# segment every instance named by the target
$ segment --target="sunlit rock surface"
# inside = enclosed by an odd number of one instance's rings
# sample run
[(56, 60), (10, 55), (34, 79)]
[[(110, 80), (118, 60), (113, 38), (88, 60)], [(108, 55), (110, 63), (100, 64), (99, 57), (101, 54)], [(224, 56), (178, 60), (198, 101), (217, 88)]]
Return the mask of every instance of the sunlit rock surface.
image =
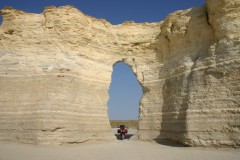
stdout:
[(224, 146), (239, 147), (240, 143), (240, 54), (240, 0), (207, 0), (206, 6), (175, 12), (171, 14), (163, 21), (156, 23), (140, 23), (128, 22), (118, 25), (112, 25), (108, 22), (85, 15), (75, 8), (70, 6), (58, 7), (47, 7), (42, 14), (25, 13), (8, 7), (1, 10), (3, 21), (0, 30), (0, 141), (15, 141), (23, 143), (48, 144), (81, 143), (94, 140), (114, 140), (115, 138), (111, 131), (107, 113), (108, 92), (111, 80), (112, 68), (116, 62), (123, 61), (131, 67), (143, 89), (144, 94), (141, 100), (139, 112), (140, 119), (139, 126), (135, 139), (160, 141), (169, 140), (192, 146)]

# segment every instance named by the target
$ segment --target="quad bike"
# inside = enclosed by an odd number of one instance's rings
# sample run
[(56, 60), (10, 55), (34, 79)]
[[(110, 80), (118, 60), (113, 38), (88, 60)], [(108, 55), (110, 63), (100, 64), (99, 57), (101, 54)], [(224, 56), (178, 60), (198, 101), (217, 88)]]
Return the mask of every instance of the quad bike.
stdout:
[(122, 140), (124, 140), (125, 136), (126, 135), (128, 131), (126, 127), (124, 126), (126, 125), (120, 125), (118, 130), (118, 134), (119, 133)]

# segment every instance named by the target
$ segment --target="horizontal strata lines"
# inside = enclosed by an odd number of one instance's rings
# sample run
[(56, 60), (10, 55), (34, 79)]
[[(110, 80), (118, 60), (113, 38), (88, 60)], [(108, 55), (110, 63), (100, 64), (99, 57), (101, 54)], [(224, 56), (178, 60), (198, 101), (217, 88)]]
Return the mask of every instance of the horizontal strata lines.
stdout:
[[(235, 132), (226, 132), (226, 133), (222, 131), (201, 131), (201, 130), (199, 131), (189, 131), (187, 134), (194, 137), (198, 137), (200, 138), (201, 136), (201, 140), (204, 136), (205, 138), (203, 139), (212, 139), (211, 136), (212, 138), (212, 134), (214, 134), (216, 132), (216, 138), (218, 135), (220, 139), (218, 140), (225, 139), (221, 136), (228, 134), (230, 136), (234, 135), (238, 136), (239, 133)], [(162, 131), (159, 132), (161, 133), (174, 134), (179, 133), (183, 133), (185, 132), (181, 131), (174, 133), (176, 132), (162, 130)], [(229, 136), (225, 136), (223, 137), (227, 137)], [(197, 133), (199, 134), (196, 134)]]
[[(29, 101), (26, 99), (31, 97), (24, 97), (24, 99), (19, 97), (14, 99), (15, 98), (4, 100), (0, 100), (0, 104), (2, 108), (7, 108), (12, 109), (10, 108), (15, 107), (16, 110), (18, 110), (18, 108), (37, 108), (60, 108), (62, 107), (69, 108), (73, 107), (78, 108), (82, 108), (87, 106), (92, 106), (97, 108), (97, 107), (101, 108), (101, 106), (98, 101), (93, 101), (93, 103), (88, 102), (90, 101), (85, 101), (81, 99), (76, 98), (62, 98), (63, 102), (62, 102), (58, 99), (61, 97), (55, 98), (51, 97), (45, 98), (40, 97), (35, 99), (29, 100)], [(89, 100), (91, 100), (90, 98)], [(87, 107), (89, 108), (91, 107)], [(52, 101), (53, 100), (55, 101)]]
[[(10, 116), (5, 115), (1, 115), (1, 119), (0, 117), (1, 122), (0, 123), (6, 121), (4, 122), (9, 121), (10, 122), (17, 121), (31, 121), (33, 122), (38, 121), (42, 119), (51, 120), (71, 121), (74, 120), (88, 120), (88, 121), (97, 120), (106, 121), (107, 117), (106, 114), (98, 115), (90, 115), (88, 114), (84, 115), (84, 114), (76, 116), (77, 115), (68, 114), (70, 115), (65, 115), (47, 114), (42, 114), (33, 115), (35, 114), (29, 115), (24, 115), (26, 114), (20, 115), (14, 115), (14, 114)], [(43, 121), (45, 121), (46, 120), (41, 120)], [(85, 122), (87, 123), (87, 121)]]
[(142, 128), (144, 126), (150, 127), (155, 126), (159, 126), (159, 123), (160, 125), (162, 121), (160, 120), (151, 120), (147, 119), (145, 120), (140, 122)]
[[(58, 125), (64, 122), (71, 123), (75, 123), (77, 124), (83, 122), (87, 124), (88, 123), (99, 121), (99, 122), (108, 124), (110, 122), (106, 121), (107, 117), (98, 117), (94, 116), (84, 117), (73, 117), (65, 116), (67, 117), (61, 116), (34, 116), (32, 117), (28, 117), (30, 118), (24, 117), (18, 117), (14, 118), (12, 117), (6, 118), (2, 118), (0, 124), (5, 125), (10, 124), (8, 123), (21, 124), (26, 124), (27, 126), (28, 122), (30, 124), (42, 124), (46, 122), (48, 122), (45, 124), (49, 124), (56, 123), (56, 121)], [(34, 129), (34, 126), (33, 127)]]
[[(187, 114), (191, 116), (193, 114), (206, 114), (210, 115), (214, 113), (223, 113), (221, 114), (226, 113), (226, 114), (231, 113), (240, 113), (240, 107), (239, 109), (233, 108), (222, 108), (218, 109), (203, 109), (195, 110), (179, 111), (166, 111), (162, 112), (148, 113), (151, 115), (160, 115), (158, 116), (165, 115), (170, 115), (183, 114)], [(149, 114), (145, 114), (143, 115), (147, 115)]]
[[(203, 133), (205, 132), (205, 134), (214, 134), (218, 132), (229, 136), (234, 135), (239, 136), (240, 132), (239, 129), (235, 128), (234, 129), (231, 125), (227, 126), (219, 127), (220, 128), (216, 127), (213, 127), (211, 126), (215, 124), (208, 125), (204, 124), (201, 125), (197, 124), (199, 129), (192, 127), (188, 127), (188, 132), (192, 134), (196, 134)], [(216, 125), (221, 125), (220, 123), (218, 124), (216, 122)], [(205, 128), (208, 127), (208, 129)], [(197, 136), (199, 135), (195, 135)]]
[(141, 104), (149, 104), (147, 105), (151, 104), (155, 104), (156, 106), (160, 104), (163, 104), (163, 100), (161, 99), (156, 98), (156, 99), (151, 100), (150, 98), (148, 99), (149, 98), (145, 98), (141, 100)]
[[(1, 107), (0, 110), (3, 109), (9, 109), (10, 111), (13, 109), (17, 110), (34, 109), (56, 109), (90, 109), (88, 110), (95, 109), (99, 109), (101, 110), (105, 108), (106, 110), (107, 108), (101, 104), (96, 100), (92, 101), (94, 103), (92, 103), (89, 101), (82, 101), (84, 100), (75, 101), (71, 99), (62, 99), (64, 100), (61, 104), (61, 100), (57, 101), (59, 99), (53, 99), (56, 101), (46, 100), (36, 100), (28, 102), (24, 100), (25, 101), (14, 101), (16, 102), (9, 101), (9, 104), (8, 101), (2, 102), (1, 100), (0, 103)], [(7, 105), (8, 104), (10, 105)]]
[[(109, 130), (110, 129), (103, 126), (99, 127), (97, 127), (94, 129), (81, 127), (77, 128), (76, 126), (72, 128), (63, 128), (59, 129), (53, 128), (44, 128), (30, 129), (26, 128), (16, 129), (10, 129), (6, 130), (4, 129), (0, 129), (0, 133), (5, 133), (7, 134), (12, 133), (12, 135), (19, 135), (24, 134), (23, 136), (27, 134), (32, 135), (30, 134), (34, 133), (38, 135), (35, 137), (44, 136), (48, 135), (47, 136), (51, 135), (61, 138), (61, 136), (73, 138), (75, 136), (81, 136), (85, 135), (88, 136), (92, 134), (100, 133), (107, 133), (111, 135), (113, 133)], [(50, 137), (46, 137), (44, 138), (48, 138)], [(99, 134), (100, 137), (101, 134)], [(91, 127), (93, 127), (92, 125)], [(7, 138), (7, 135), (6, 136)]]
[[(111, 130), (110, 126), (107, 125), (107, 123), (97, 124), (99, 126), (94, 125), (94, 123), (89, 123), (83, 124), (85, 123), (80, 123), (74, 124), (76, 123), (71, 123), (63, 122), (70, 125), (66, 127), (64, 127), (59, 124), (60, 125), (54, 124), (56, 125), (52, 124), (53, 125), (45, 123), (44, 125), (37, 125), (33, 127), (29, 127), (30, 123), (27, 125), (21, 127), (12, 123), (8, 124), (10, 125), (14, 125), (8, 128), (6, 127), (8, 126), (1, 126), (0, 129), (0, 134), (1, 132), (3, 133), (9, 131), (15, 131), (17, 132), (23, 130), (23, 131), (28, 129), (30, 131), (34, 130), (47, 131), (69, 131), (74, 130), (93, 131), (98, 130), (96, 131), (105, 130), (109, 130), (107, 131), (111, 132)], [(20, 122), (19, 125), (22, 125)], [(57, 123), (56, 121), (55, 123)], [(61, 129), (58, 129), (59, 128)]]
[[(207, 97), (209, 96), (209, 92), (208, 91), (208, 96), (206, 95), (196, 95), (196, 97), (193, 93), (194, 98), (192, 98), (192, 101), (211, 101), (211, 100), (215, 101), (222, 100), (222, 101), (229, 100), (234, 100), (239, 97), (240, 97), (240, 94), (235, 96), (231, 96), (231, 97), (227, 95), (223, 95), (219, 96), (216, 95), (215, 97), (211, 96), (212, 97)], [(213, 95), (215, 94), (213, 93), (212, 93)], [(203, 92), (205, 93), (204, 90)]]
[[(95, 140), (103, 138), (109, 140), (113, 140), (114, 138), (115, 137), (108, 132), (103, 132), (103, 134), (99, 133), (93, 133), (87, 132), (89, 133), (78, 134), (81, 133), (79, 130), (77, 134), (77, 132), (73, 132), (72, 135), (67, 134), (67, 132), (59, 132), (54, 134), (54, 131), (53, 133), (49, 132), (43, 133), (45, 132), (37, 132), (31, 133), (36, 135), (38, 136), (33, 136), (24, 132), (20, 132), (20, 134), (10, 135), (12, 136), (10, 137), (9, 135), (9, 140), (12, 141), (17, 141), (13, 139), (16, 138), (18, 138), (17, 142), (40, 144), (60, 144), (68, 142), (79, 142), (87, 140)], [(21, 134), (26, 135), (27, 135), (28, 138), (25, 137), (21, 135)]]
[(86, 132), (81, 133), (81, 131), (71, 131), (73, 132), (72, 134), (68, 134), (68, 132), (59, 132), (54, 134), (54, 132), (45, 132), (47, 133), (42, 132), (38, 132), (35, 134), (39, 135), (37, 137), (38, 143), (47, 143), (51, 144), (54, 143), (59, 144), (71, 142), (74, 143), (83, 141), (88, 140), (92, 140), (103, 139), (113, 140), (115, 139), (114, 135), (110, 132), (105, 131), (101, 132)]
[(154, 112), (156, 113), (152, 112), (141, 112), (141, 116), (145, 118), (143, 119), (148, 119), (147, 117), (150, 116), (152, 117), (150, 118), (149, 119), (158, 118), (161, 118), (162, 116), (161, 117), (162, 113), (159, 112), (159, 113)]
[[(74, 132), (78, 133), (79, 135), (88, 134), (91, 132), (94, 133), (104, 132), (113, 134), (112, 133), (111, 130), (110, 130), (102, 125), (102, 126), (91, 129), (92, 128), (86, 128), (86, 126), (83, 130), (83, 128), (75, 128), (77, 127), (71, 128), (65, 128), (57, 129), (53, 127), (53, 128), (35, 128), (29, 128), (6, 129), (0, 129), (0, 131), (5, 131), (6, 133), (11, 132), (14, 134), (18, 134), (22, 132), (29, 133), (34, 132), (45, 133), (50, 134), (52, 131), (52, 133), (56, 132), (60, 132), (64, 133), (67, 138), (67, 135), (72, 135), (76, 134)], [(71, 131), (74, 133), (69, 132), (67, 131)], [(1, 132), (0, 132), (1, 135), (3, 133)], [(16, 132), (12, 132), (14, 131), (18, 131)], [(82, 132), (79, 132), (80, 131)]]
[(93, 105), (88, 103), (84, 104), (69, 105), (65, 104), (49, 104), (49, 105), (46, 103), (39, 104), (35, 103), (31, 104), (17, 104), (16, 102), (16, 105), (11, 105), (7, 106), (3, 104), (0, 105), (2, 105), (0, 109), (0, 111), (5, 112), (21, 112), (30, 111), (30, 112), (35, 110), (36, 111), (46, 110), (59, 111), (67, 111), (65, 110), (74, 111), (84, 111), (89, 112), (97, 110), (99, 110), (95, 112), (100, 112), (108, 110), (106, 109), (108, 108), (104, 106), (104, 107), (98, 103), (99, 104)]
[[(3, 85), (1, 89), (2, 91), (5, 90), (6, 94), (10, 93), (11, 91), (18, 92), (22, 92), (22, 94), (26, 94), (31, 93), (35, 95), (35, 94), (44, 95), (48, 93), (57, 94), (57, 93), (60, 95), (64, 93), (71, 95), (71, 93), (77, 94), (77, 95), (82, 93), (91, 94), (96, 93), (94, 94), (98, 93), (92, 91), (102, 91), (109, 88), (107, 87), (109, 86), (102, 86), (97, 83), (92, 84), (79, 81), (77, 82), (70, 82), (57, 79), (53, 79), (51, 80), (55, 82), (48, 82), (44, 80), (40, 80), (40, 82), (38, 83), (33, 82), (37, 80), (33, 79), (29, 79), (26, 81), (18, 79), (12, 80), (14, 79), (6, 79), (4, 80), (0, 80), (1, 85)], [(99, 92), (100, 95), (103, 92)], [(107, 94), (107, 93), (108, 92), (104, 93)]]
[(83, 115), (90, 116), (98, 116), (103, 115), (107, 113), (107, 110), (98, 111), (94, 112), (94, 110), (90, 111), (84, 110), (51, 110), (41, 110), (17, 111), (14, 112), (13, 110), (12, 112), (4, 111), (0, 110), (0, 115), (1, 115), (0, 119), (6, 117), (11, 116), (26, 116), (41, 115), (43, 116), (47, 115), (62, 116), (69, 116), (67, 115), (76, 116), (85, 116)]
[[(80, 96), (95, 95), (107, 95), (107, 91), (105, 92), (104, 93), (104, 89), (108, 89), (108, 87), (99, 87), (98, 84), (90, 85), (86, 83), (81, 83), (81, 81), (80, 81), (76, 84), (72, 85), (67, 82), (55, 81), (55, 83), (49, 84), (45, 83), (47, 84), (31, 83), (35, 80), (30, 80), (26, 83), (27, 82), (23, 83), (23, 80), (18, 80), (14, 81), (7, 79), (9, 80), (5, 80), (5, 82), (1, 81), (3, 86), (0, 88), (3, 95), (7, 96), (10, 94), (16, 95), (16, 96), (17, 97), (22, 95), (17, 95), (18, 94), (20, 93), (26, 96), (30, 96), (29, 94), (35, 95), (38, 96), (44, 96), (52, 94), (52, 96), (63, 96), (64, 99), (64, 94), (66, 94), (70, 97), (67, 98), (72, 98)], [(46, 82), (40, 81), (44, 83)]]
[(189, 110), (186, 112), (191, 113), (207, 113), (207, 114), (216, 112), (225, 113), (240, 113), (240, 108), (222, 108), (218, 109), (210, 109), (212, 110), (207, 109), (195, 110)]
[[(18, 123), (18, 125), (13, 123), (9, 123), (9, 125), (13, 125), (11, 127), (3, 126), (0, 127), (0, 134), (8, 131), (18, 132), (27, 130), (30, 131), (39, 130), (44, 132), (46, 131), (50, 131), (54, 132), (55, 130), (59, 132), (60, 131), (73, 131), (71, 130), (86, 131), (90, 132), (93, 131), (99, 131), (101, 130), (111, 132), (110, 125), (109, 128), (107, 123), (96, 124), (94, 123), (73, 123), (64, 122), (62, 123), (67, 123), (68, 125), (67, 127), (63, 127), (59, 124), (58, 126), (57, 123), (58, 122), (53, 121), (57, 124), (50, 124), (46, 123), (42, 125), (40, 125), (34, 124), (37, 126), (31, 127), (30, 122), (29, 124), (24, 126), (23, 124), (22, 123)], [(19, 125), (23, 125), (23, 126), (19, 126)], [(97, 125), (99, 126), (96, 126)]]
[(74, 112), (68, 111), (61, 111), (45, 110), (43, 110), (41, 111), (24, 112), (6, 112), (8, 111), (2, 112), (0, 113), (2, 117), (3, 116), (12, 115), (16, 116), (18, 115), (22, 115), (26, 116), (28, 114), (30, 115), (35, 114), (56, 115), (65, 115), (80, 116), (92, 116), (103, 117), (107, 117), (107, 116), (104, 112), (103, 114), (99, 113), (98, 114), (94, 113), (90, 113), (90, 114), (86, 112), (85, 113), (79, 112), (72, 111)]
[[(143, 86), (145, 83), (148, 87), (148, 85), (152, 86), (156, 85), (160, 86), (164, 85), (166, 80), (174, 79), (179, 76), (185, 75), (187, 72), (188, 74), (194, 71), (199, 71), (203, 70), (203, 72), (206, 68), (203, 69), (200, 69), (188, 70), (178, 74), (174, 74), (170, 76), (163, 79), (158, 79), (150, 81), (144, 81), (142, 82)], [(229, 79), (228, 81), (224, 81), (227, 83), (232, 82), (236, 82), (240, 81), (240, 79)], [(218, 81), (214, 82), (210, 82), (213, 83), (221, 83)], [(228, 78), (227, 76), (226, 78)], [(237, 78), (236, 76), (235, 78)]]
[[(68, 130), (75, 129), (86, 129), (93, 130), (97, 128), (100, 129), (102, 128), (111, 130), (110, 129), (110, 125), (102, 119), (96, 119), (96, 118), (92, 120), (92, 121), (88, 119), (69, 120), (52, 119), (46, 120), (42, 120), (38, 119), (34, 121), (27, 121), (22, 120), (16, 121), (4, 121), (0, 123), (1, 124), (0, 129), (2, 129), (2, 131), (10, 129), (52, 129), (60, 127), (60, 128), (64, 128), (64, 130), (70, 129)], [(103, 121), (100, 123), (93, 123), (97, 121)]]
[(99, 124), (99, 126), (94, 126), (94, 124), (89, 124), (85, 125), (81, 124), (77, 125), (71, 125), (71, 123), (69, 127), (67, 127), (58, 129), (57, 127), (49, 125), (36, 127), (32, 128), (26, 127), (22, 127), (14, 126), (16, 127), (7, 128), (1, 127), (0, 130), (0, 134), (3, 133), (11, 132), (17, 134), (21, 133), (22, 132), (37, 132), (41, 133), (42, 132), (46, 132), (50, 133), (50, 132), (54, 133), (58, 132), (58, 135), (61, 131), (65, 136), (68, 134), (75, 134), (71, 132), (80, 132), (77, 134), (81, 135), (85, 133), (89, 133), (100, 132), (100, 133), (104, 132), (111, 133), (111, 129), (107, 127), (106, 128), (106, 124)]
[(157, 85), (164, 84), (165, 80), (166, 79), (156, 79), (154, 80), (153, 80), (149, 81), (151, 80), (141, 82), (141, 84), (142, 84), (145, 85), (143, 84), (150, 85)]
[(233, 64), (240, 61), (240, 59), (233, 59), (231, 60), (225, 61), (213, 64), (206, 66), (194, 68), (193, 70), (186, 70), (180, 73), (174, 74), (168, 77), (166, 77), (166, 79), (170, 79), (174, 77), (181, 76), (187, 73), (189, 73), (193, 71), (193, 72), (200, 71), (204, 71), (209, 68), (213, 67), (214, 68), (224, 66), (231, 64)]
[[(74, 102), (74, 100), (70, 98), (68, 99), (62, 98), (62, 100), (64, 100), (65, 101), (61, 103), (61, 99), (60, 97), (58, 98), (54, 98), (47, 100), (33, 100), (28, 102), (27, 99), (31, 97), (26, 97), (26, 99), (22, 100), (19, 100), (19, 101), (15, 99), (15, 101), (9, 101), (11, 100), (4, 101), (0, 100), (0, 105), (2, 106), (0, 109), (0, 110), (6, 108), (10, 110), (11, 110), (11, 108), (16, 110), (28, 108), (33, 108), (38, 109), (47, 108), (51, 109), (52, 108), (56, 108), (54, 109), (65, 107), (63, 108), (68, 108), (70, 109), (74, 107), (75, 108), (88, 108), (86, 107), (87, 105), (90, 110), (91, 108), (95, 109), (97, 108), (101, 110), (101, 109), (103, 106), (99, 101), (95, 100), (90, 101), (76, 100)], [(52, 100), (57, 100), (54, 102), (50, 101)], [(6, 105), (7, 103), (8, 105), (8, 106)], [(57, 101), (58, 100), (60, 101)]]
[[(183, 116), (176, 115), (174, 116), (165, 116), (161, 119), (164, 119), (164, 122), (171, 122), (175, 121), (177, 122), (181, 120), (187, 121), (186, 120), (190, 122), (191, 121), (195, 122), (193, 123), (200, 121), (198, 122), (205, 123), (210, 121), (211, 122), (223, 122), (228, 121), (229, 123), (234, 121), (231, 120), (235, 119), (234, 122), (236, 122), (236, 118), (238, 117), (240, 122), (240, 116), (236, 115), (229, 114), (221, 115), (215, 116), (217, 115), (202, 115), (197, 114), (193, 115), (187, 115), (187, 117)], [(203, 117), (205, 119), (210, 119), (208, 120), (204, 120), (206, 121), (202, 122)]]
[[(90, 84), (94, 84), (95, 86), (96, 82), (100, 82), (98, 83), (99, 85), (103, 84), (103, 86), (110, 83), (111, 82), (107, 79), (108, 80), (103, 80), (95, 78), (88, 77), (84, 75), (71, 74), (67, 73), (52, 73), (44, 74), (40, 73), (38, 74), (34, 73), (36, 74), (6, 74), (8, 75), (4, 74), (0, 74), (0, 81), (2, 77), (3, 78), (28, 78), (35, 77), (33, 78), (40, 77), (47, 77), (47, 79), (52, 79), (48, 77), (52, 77), (55, 76), (53, 77), (64, 78), (72, 78), (79, 79), (86, 83), (86, 82)], [(93, 83), (90, 82), (95, 82)]]
[[(191, 132), (193, 130), (197, 131), (199, 130), (203, 130), (207, 131), (212, 132), (219, 130), (225, 131), (226, 130), (235, 130), (235, 128), (233, 128), (233, 124), (234, 126), (236, 122), (234, 121), (228, 121), (229, 124), (227, 125), (222, 125), (222, 123), (226, 121), (218, 119), (220, 121), (215, 120), (211, 121), (201, 122), (200, 120), (198, 121), (189, 121), (186, 127), (188, 127), (188, 131)], [(173, 131), (180, 127), (182, 128), (180, 129), (184, 129), (183, 126), (185, 126), (184, 120), (170, 120), (168, 121), (166, 120), (161, 123), (161, 127), (166, 129), (167, 130), (172, 130), (173, 128)], [(239, 132), (239, 131), (240, 130), (236, 131)], [(215, 124), (217, 125), (212, 125)]]
[[(93, 113), (91, 112), (97, 113), (101, 113), (106, 111), (108, 109), (104, 106), (99, 105), (91, 106), (89, 103), (88, 106), (80, 105), (75, 107), (64, 105), (65, 104), (59, 105), (51, 105), (47, 106), (43, 104), (41, 105), (23, 105), (19, 104), (21, 105), (14, 105), (7, 107), (5, 106), (1, 108), (0, 109), (1, 112), (7, 112), (11, 113), (22, 112), (27, 112), (42, 111), (46, 110), (55, 111), (62, 111), (79, 112), (86, 112)], [(98, 111), (95, 111), (96, 110)]]
[(104, 113), (102, 116), (96, 115), (91, 115), (93, 116), (88, 115), (84, 116), (84, 115), (79, 116), (67, 115), (61, 115), (47, 114), (45, 115), (24, 115), (20, 116), (16, 115), (8, 116), (3, 116), (0, 118), (1, 122), (0, 123), (2, 122), (6, 123), (7, 122), (30, 122), (30, 121), (34, 123), (34, 122), (45, 121), (80, 121), (84, 121), (85, 123), (97, 120), (98, 121), (106, 122), (107, 116)]
[[(44, 121), (41, 123), (35, 123), (35, 126), (31, 126), (30, 124), (32, 123), (26, 123), (26, 125), (20, 122), (20, 123), (9, 123), (10, 127), (9, 126), (5, 126), (0, 123), (1, 124), (0, 129), (0, 133), (6, 131), (23, 131), (27, 130), (32, 131), (36, 130), (47, 131), (63, 131), (74, 130), (93, 131), (105, 130), (110, 132), (110, 126), (107, 125), (107, 123), (97, 123), (91, 122), (87, 123), (81, 122), (73, 122), (75, 121), (69, 122), (65, 121), (61, 121), (62, 123), (66, 123), (69, 125), (67, 126), (61, 125), (60, 121), (53, 121), (54, 123), (48, 121)], [(20, 125), (21, 124), (21, 127)]]

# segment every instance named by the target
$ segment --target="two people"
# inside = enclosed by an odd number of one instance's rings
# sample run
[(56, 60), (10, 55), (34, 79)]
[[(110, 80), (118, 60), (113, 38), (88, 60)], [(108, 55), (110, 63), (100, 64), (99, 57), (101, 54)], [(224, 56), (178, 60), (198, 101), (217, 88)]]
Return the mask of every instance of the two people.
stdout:
[(120, 125), (118, 131), (119, 135), (120, 134), (122, 141), (124, 139), (126, 134), (127, 134), (128, 131), (126, 127), (124, 126), (126, 125)]

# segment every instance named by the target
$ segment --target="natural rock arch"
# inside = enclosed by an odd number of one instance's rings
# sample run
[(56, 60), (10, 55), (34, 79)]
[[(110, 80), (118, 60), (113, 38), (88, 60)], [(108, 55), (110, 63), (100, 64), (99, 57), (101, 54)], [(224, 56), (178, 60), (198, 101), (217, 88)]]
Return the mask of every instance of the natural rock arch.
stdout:
[(127, 22), (114, 26), (106, 21), (93, 18), (85, 15), (75, 8), (68, 6), (58, 8), (52, 7), (46, 8), (42, 14), (32, 14), (10, 8), (1, 9), (4, 21), (0, 28), (0, 118), (0, 141), (17, 141), (25, 143), (50, 144), (73, 143), (80, 143), (90, 140), (113, 140), (115, 136), (112, 135), (107, 115), (108, 90), (110, 83), (113, 63), (124, 60), (132, 69), (143, 88), (144, 95), (141, 101), (139, 130), (135, 137), (144, 140), (155, 140), (159, 141), (168, 139), (188, 145), (214, 145), (239, 146), (239, 80), (239, 40), (240, 36), (239, 9), (240, 4), (239, 0), (228, 1), (224, 0), (207, 0), (206, 6), (175, 12), (167, 17), (165, 21), (154, 23), (147, 23), (137, 24), (133, 22)]
[(135, 120), (139, 119), (139, 104), (143, 95), (142, 86), (137, 78), (136, 74), (133, 72), (133, 68), (127, 64), (123, 60), (115, 63), (114, 63), (111, 77), (111, 81), (108, 92), (109, 93), (108, 108), (108, 113), (110, 121), (113, 120)]

